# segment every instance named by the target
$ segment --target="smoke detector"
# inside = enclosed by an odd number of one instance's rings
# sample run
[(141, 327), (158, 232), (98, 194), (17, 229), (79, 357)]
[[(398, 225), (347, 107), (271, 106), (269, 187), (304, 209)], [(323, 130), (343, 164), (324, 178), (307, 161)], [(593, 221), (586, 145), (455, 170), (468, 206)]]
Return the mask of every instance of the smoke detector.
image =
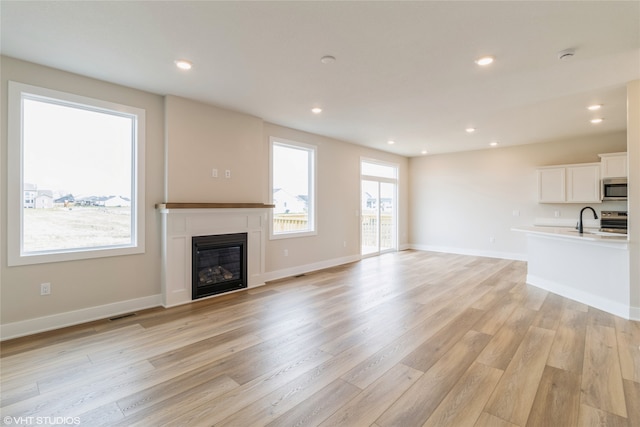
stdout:
[(560, 60), (564, 60), (571, 59), (575, 54), (575, 49), (565, 49), (565, 50), (558, 52), (558, 59)]

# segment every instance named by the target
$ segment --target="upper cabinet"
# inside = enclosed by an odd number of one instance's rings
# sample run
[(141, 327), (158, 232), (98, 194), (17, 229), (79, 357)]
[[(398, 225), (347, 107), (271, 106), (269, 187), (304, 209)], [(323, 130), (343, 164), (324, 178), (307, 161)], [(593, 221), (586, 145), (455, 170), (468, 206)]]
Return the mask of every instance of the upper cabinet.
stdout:
[(596, 163), (590, 164), (583, 164), (567, 167), (567, 203), (584, 203), (601, 202), (600, 189), (600, 164)]
[(538, 203), (601, 203), (600, 192), (600, 163), (587, 163), (582, 164), (542, 167), (537, 169), (538, 185)]
[(627, 163), (627, 152), (622, 152), (620, 153), (615, 153), (599, 154), (601, 161), (601, 178), (611, 178), (626, 177), (628, 176)]
[(550, 167), (548, 168), (540, 168), (537, 170), (538, 182), (538, 203), (566, 203), (566, 167)]

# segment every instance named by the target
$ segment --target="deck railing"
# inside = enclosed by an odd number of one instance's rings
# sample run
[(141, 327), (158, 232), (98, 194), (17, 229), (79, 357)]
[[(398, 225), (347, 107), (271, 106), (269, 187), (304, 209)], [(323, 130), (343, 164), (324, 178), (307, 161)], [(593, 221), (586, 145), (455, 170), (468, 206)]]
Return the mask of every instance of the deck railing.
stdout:
[(274, 233), (287, 232), (291, 231), (306, 230), (308, 223), (308, 218), (307, 214), (274, 214), (273, 229)]
[[(378, 227), (377, 224), (377, 219), (375, 214), (366, 214), (366, 213), (361, 216), (362, 222), (362, 233), (361, 237), (362, 241), (362, 246), (371, 247), (377, 247), (376, 235)], [(392, 213), (380, 213), (380, 248), (392, 248), (394, 245), (394, 227)]]
[[(308, 218), (306, 214), (274, 214), (274, 218), (273, 225), (275, 233), (302, 230), (307, 230)], [(363, 246), (372, 247), (377, 247), (376, 235), (377, 231), (377, 219), (375, 214), (370, 214), (364, 213), (361, 218), (362, 231), (361, 242)], [(380, 230), (380, 248), (390, 248), (394, 246), (394, 227), (392, 214), (383, 212), (380, 216), (381, 225)]]

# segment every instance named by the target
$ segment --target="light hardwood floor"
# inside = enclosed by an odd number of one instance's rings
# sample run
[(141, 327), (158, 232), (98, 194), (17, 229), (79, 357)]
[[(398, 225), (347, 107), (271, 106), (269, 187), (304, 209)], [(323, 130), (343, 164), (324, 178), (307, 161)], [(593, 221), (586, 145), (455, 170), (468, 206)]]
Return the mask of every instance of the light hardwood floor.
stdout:
[(640, 323), (625, 320), (525, 284), (526, 264), (522, 262), (428, 252), (404, 251), (276, 282), (252, 290), (230, 294), (170, 309), (151, 309), (117, 320), (106, 320), (4, 342), (1, 350), (2, 417), (69, 417), (84, 426), (392, 426), (640, 426)]

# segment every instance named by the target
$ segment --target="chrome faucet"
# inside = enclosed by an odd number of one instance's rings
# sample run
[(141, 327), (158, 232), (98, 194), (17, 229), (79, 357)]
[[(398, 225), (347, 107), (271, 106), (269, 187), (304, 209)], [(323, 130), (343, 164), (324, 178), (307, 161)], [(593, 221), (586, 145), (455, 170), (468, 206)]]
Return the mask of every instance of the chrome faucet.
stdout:
[(579, 234), (583, 234), (583, 213), (586, 209), (590, 209), (593, 213), (594, 217), (594, 219), (598, 219), (598, 217), (595, 211), (592, 207), (588, 206), (581, 209), (579, 218), (579, 222), (576, 228), (578, 229)]

